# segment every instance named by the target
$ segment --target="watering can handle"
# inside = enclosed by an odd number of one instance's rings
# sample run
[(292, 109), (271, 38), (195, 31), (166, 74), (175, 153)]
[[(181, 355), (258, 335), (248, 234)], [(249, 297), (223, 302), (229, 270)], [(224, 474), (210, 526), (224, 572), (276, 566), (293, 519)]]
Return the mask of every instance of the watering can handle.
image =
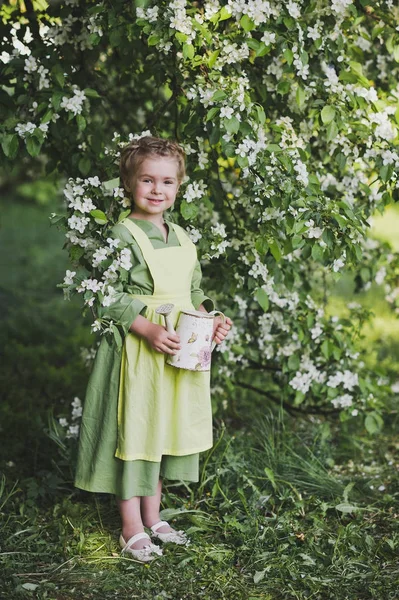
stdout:
[[(221, 311), (215, 310), (208, 313), (210, 315), (217, 316), (221, 316), (224, 324), (226, 321), (226, 316)], [(213, 351), (216, 346), (216, 342), (212, 340), (211, 351)]]

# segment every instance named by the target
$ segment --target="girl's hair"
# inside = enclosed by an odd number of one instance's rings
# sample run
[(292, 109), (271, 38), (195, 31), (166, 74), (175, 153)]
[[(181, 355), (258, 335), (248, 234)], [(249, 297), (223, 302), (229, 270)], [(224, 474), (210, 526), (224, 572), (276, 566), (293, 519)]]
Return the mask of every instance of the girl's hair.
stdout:
[(129, 190), (129, 185), (140, 164), (147, 158), (156, 156), (169, 157), (174, 157), (177, 162), (178, 166), (177, 177), (180, 184), (185, 175), (185, 154), (183, 149), (174, 141), (151, 136), (145, 136), (141, 138), (130, 142), (122, 149), (120, 157), (120, 174), (121, 182), (127, 193)]

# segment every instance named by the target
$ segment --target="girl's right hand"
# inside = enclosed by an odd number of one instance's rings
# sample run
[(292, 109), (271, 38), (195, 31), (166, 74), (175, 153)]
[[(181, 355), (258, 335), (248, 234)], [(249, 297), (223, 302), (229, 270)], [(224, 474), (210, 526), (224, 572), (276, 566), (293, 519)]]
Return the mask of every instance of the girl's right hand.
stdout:
[(169, 333), (166, 328), (158, 324), (150, 323), (147, 330), (144, 335), (151, 348), (158, 352), (166, 354), (175, 355), (178, 350), (180, 350), (180, 339), (177, 334)]

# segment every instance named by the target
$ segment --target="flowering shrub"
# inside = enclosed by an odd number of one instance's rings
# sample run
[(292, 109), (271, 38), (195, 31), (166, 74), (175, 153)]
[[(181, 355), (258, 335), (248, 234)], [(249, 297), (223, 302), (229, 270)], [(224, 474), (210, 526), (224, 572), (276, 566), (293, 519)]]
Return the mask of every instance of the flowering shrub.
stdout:
[(140, 136), (144, 131), (176, 137), (187, 151), (189, 179), (179, 198), (176, 217), (187, 229), (203, 258), (208, 290), (235, 321), (235, 330), (219, 349), (222, 356), (214, 375), (215, 394), (226, 400), (238, 385), (266, 395), (297, 409), (339, 411), (342, 419), (364, 416), (368, 431), (380, 429), (384, 395), (392, 393), (389, 386), (367, 370), (357, 348), (361, 327), (369, 315), (359, 307), (348, 308), (347, 319), (324, 314), (326, 285), (346, 268), (354, 270), (360, 288), (373, 280), (386, 286), (387, 301), (398, 308), (398, 257), (392, 250), (367, 238), (370, 215), (398, 198), (399, 50), (398, 13), (391, 1), (354, 2), (350, 0), (314, 1), (209, 0), (203, 3), (188, 3), (184, 0), (151, 3), (136, 10), (132, 3), (66, 1), (54, 4), (36, 2), (36, 11), (5, 3), (0, 10), (3, 21), (4, 51), (1, 57), (6, 84), (1, 97), (8, 115), (2, 127), (3, 163), (40, 154), (48, 157), (46, 168), (73, 176), (65, 188), (69, 216), (63, 217), (72, 264), (64, 283), (66, 292), (77, 291), (94, 313), (93, 328), (118, 334), (118, 324), (104, 321), (101, 314), (127, 279), (129, 252), (109, 231), (129, 207), (117, 182), (108, 190), (102, 183), (117, 176), (115, 161), (121, 141), (127, 141), (129, 130)]

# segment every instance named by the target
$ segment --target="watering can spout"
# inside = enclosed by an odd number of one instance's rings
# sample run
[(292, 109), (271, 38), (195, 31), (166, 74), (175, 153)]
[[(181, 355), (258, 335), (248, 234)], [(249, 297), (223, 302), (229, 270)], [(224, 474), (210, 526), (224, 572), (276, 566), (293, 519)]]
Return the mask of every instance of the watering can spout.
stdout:
[(168, 303), (170, 304), (164, 304), (158, 307), (155, 312), (164, 316), (166, 328), (169, 333), (171, 333), (175, 334), (176, 332), (174, 328), (170, 318), (170, 314), (173, 310), (174, 308), (174, 304)]

